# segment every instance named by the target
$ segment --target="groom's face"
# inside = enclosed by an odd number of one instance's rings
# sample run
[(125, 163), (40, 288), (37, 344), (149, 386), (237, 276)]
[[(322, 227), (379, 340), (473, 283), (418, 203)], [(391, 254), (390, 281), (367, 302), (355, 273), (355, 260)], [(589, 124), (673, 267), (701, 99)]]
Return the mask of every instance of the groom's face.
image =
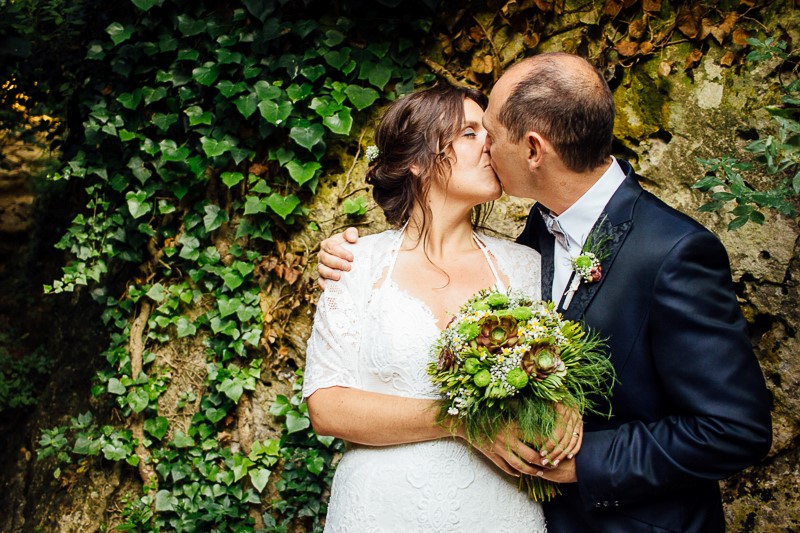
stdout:
[(498, 82), (492, 90), (489, 100), (489, 104), (483, 118), (483, 125), (487, 132), (487, 144), (492, 160), (492, 165), (507, 194), (520, 197), (533, 197), (529, 190), (531, 184), (528, 169), (524, 142), (515, 142), (510, 138), (508, 129), (499, 121), (499, 113), (508, 96), (512, 79), (507, 78), (507, 73)]

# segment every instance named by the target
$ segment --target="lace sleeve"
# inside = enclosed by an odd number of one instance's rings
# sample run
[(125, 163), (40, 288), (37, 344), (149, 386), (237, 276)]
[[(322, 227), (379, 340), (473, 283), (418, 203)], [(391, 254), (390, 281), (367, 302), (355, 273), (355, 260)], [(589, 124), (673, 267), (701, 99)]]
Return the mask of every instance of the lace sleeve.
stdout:
[(336, 386), (358, 387), (360, 383), (357, 365), (361, 340), (363, 310), (357, 305), (359, 281), (360, 277), (355, 267), (337, 282), (328, 282), (325, 290), (318, 301), (311, 335), (307, 344), (303, 389), (303, 397), (306, 398), (318, 389)]

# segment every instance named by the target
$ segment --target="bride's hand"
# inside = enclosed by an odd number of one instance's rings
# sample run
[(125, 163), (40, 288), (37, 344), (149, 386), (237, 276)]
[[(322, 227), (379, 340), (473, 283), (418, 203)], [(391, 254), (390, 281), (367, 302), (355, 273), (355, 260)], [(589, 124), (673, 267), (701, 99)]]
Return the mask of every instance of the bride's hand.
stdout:
[(350, 264), (353, 260), (353, 255), (341, 246), (344, 242), (355, 243), (358, 238), (358, 233), (357, 229), (353, 227), (349, 227), (343, 232), (337, 233), (326, 239), (320, 243), (320, 250), (318, 254), (318, 264), (317, 268), (319, 276), (318, 283), (323, 290), (325, 287), (325, 280), (331, 280), (336, 281), (340, 279), (341, 271), (350, 271)]
[[(518, 477), (523, 473), (534, 476), (539, 476), (543, 474), (541, 466), (542, 455), (519, 439), (519, 430), (512, 425), (499, 431), (494, 441), (473, 442), (469, 443), (484, 455), (502, 470), (510, 475)], [(457, 434), (466, 440), (464, 432), (460, 429)]]
[(557, 412), (556, 427), (550, 438), (541, 446), (542, 465), (554, 467), (565, 459), (572, 459), (579, 451), (582, 443), (583, 433), (583, 423), (580, 413), (575, 409), (567, 407), (560, 403), (555, 405)]

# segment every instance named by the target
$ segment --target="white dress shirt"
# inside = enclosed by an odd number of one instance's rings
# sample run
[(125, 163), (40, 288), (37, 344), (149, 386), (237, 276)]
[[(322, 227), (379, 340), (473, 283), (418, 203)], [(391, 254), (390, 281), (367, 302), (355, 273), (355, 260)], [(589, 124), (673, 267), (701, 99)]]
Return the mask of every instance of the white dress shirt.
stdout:
[(554, 301), (558, 303), (567, 286), (572, 273), (570, 259), (578, 256), (592, 228), (613, 195), (624, 180), (626, 176), (617, 162), (612, 155), (612, 162), (607, 170), (593, 186), (565, 211), (555, 218), (560, 223), (562, 230), (566, 233), (569, 247), (565, 248), (557, 240), (554, 247), (554, 274), (552, 288), (552, 296)]

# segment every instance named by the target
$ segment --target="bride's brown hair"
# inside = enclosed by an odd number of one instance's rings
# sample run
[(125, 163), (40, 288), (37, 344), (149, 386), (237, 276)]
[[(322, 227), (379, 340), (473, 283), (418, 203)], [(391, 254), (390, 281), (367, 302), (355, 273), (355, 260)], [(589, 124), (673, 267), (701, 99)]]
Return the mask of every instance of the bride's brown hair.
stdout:
[[(380, 152), (367, 171), (367, 180), (373, 187), (373, 198), (382, 209), (388, 222), (395, 226), (400, 226), (408, 220), (415, 204), (419, 203), (423, 210), (423, 219), (420, 231), (424, 235), (430, 213), (426, 199), (433, 179), (445, 179), (450, 176), (452, 166), (451, 147), (461, 129), (464, 118), (464, 101), (468, 99), (474, 101), (485, 111), (488, 97), (473, 89), (445, 84), (441, 84), (434, 87), (409, 94), (394, 102), (385, 113), (375, 133), (375, 143)], [(474, 220), (480, 219), (480, 205), (473, 216)]]

